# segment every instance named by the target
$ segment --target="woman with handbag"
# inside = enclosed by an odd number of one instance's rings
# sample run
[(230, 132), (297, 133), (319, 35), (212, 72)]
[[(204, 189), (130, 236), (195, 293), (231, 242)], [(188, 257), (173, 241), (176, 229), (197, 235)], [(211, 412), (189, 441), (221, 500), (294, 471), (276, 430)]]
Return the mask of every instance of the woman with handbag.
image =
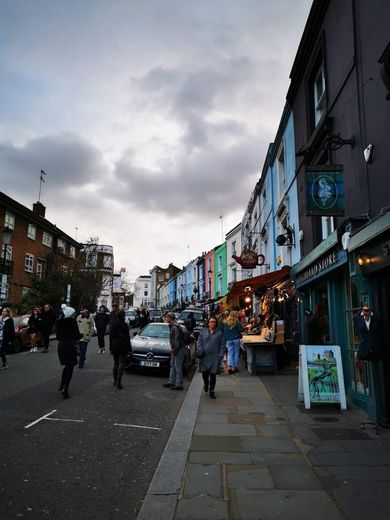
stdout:
[(124, 367), (125, 367), (126, 357), (131, 350), (131, 343), (130, 339), (129, 328), (125, 321), (125, 312), (123, 309), (119, 309), (116, 314), (112, 319), (110, 323), (109, 339), (110, 351), (114, 358), (113, 375), (113, 385), (117, 387), (119, 390), (123, 389), (122, 382), (122, 378)]
[(78, 362), (77, 358), (78, 354), (78, 342), (83, 336), (80, 332), (76, 321), (74, 317), (75, 309), (71, 307), (66, 306), (62, 309), (63, 317), (58, 320), (56, 328), (56, 334), (58, 342), (58, 355), (61, 366), (64, 366), (59, 390), (65, 399), (69, 398), (68, 388), (73, 374), (74, 367)]
[(216, 376), (219, 371), (220, 365), (224, 355), (225, 347), (225, 341), (223, 333), (218, 327), (218, 322), (216, 316), (211, 316), (208, 321), (207, 326), (200, 334), (197, 341), (196, 350), (196, 355), (198, 359), (198, 371), (202, 373), (204, 385), (204, 391), (209, 393), (209, 398), (216, 399), (215, 393)]

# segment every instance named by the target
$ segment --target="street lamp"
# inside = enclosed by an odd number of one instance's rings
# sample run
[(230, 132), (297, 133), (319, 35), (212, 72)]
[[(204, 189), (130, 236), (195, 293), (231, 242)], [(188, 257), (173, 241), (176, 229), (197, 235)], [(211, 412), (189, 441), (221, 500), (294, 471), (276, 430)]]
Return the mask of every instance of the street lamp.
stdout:
[[(7, 251), (11, 241), (12, 235), (12, 230), (6, 226), (3, 230), (2, 234), (3, 250), (4, 248), (3, 255), (3, 266), (2, 270), (1, 291), (1, 297), (4, 293), (4, 297), (7, 293), (8, 281), (8, 277), (7, 275), (10, 270), (6, 268), (7, 260)], [(5, 301), (5, 297), (1, 299)]]

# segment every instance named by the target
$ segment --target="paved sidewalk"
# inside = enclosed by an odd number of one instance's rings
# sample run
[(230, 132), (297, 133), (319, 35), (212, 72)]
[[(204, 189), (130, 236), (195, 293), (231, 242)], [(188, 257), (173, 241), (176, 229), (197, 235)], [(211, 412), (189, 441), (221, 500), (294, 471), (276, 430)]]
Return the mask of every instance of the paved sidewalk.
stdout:
[(253, 377), (243, 371), (236, 375), (223, 375), (217, 378), (216, 400), (211, 400), (204, 391), (200, 375), (196, 374), (190, 386), (186, 398), (137, 520), (231, 520), (274, 520), (311, 520), (364, 519), (374, 517), (378, 520), (390, 519), (390, 438), (388, 430), (383, 430), (378, 437), (372, 428), (362, 432), (360, 425), (366, 414), (355, 408), (343, 412), (330, 407), (306, 411), (297, 401), (297, 379), (295, 375)]

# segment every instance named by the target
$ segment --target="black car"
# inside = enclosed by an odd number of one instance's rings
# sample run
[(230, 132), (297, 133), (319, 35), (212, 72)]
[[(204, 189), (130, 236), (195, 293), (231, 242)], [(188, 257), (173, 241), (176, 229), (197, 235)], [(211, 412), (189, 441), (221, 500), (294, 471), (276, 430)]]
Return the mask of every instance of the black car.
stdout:
[(191, 308), (189, 307), (182, 311), (181, 311), (177, 320), (180, 325), (184, 325), (184, 324), (190, 313), (193, 313), (193, 316), (196, 322), (195, 328), (193, 332), (196, 339), (204, 327), (206, 322), (205, 314), (203, 310), (198, 308)]
[(139, 325), (139, 316), (138, 312), (134, 309), (127, 309), (125, 312), (125, 320), (129, 327), (130, 328), (137, 328)]
[[(170, 332), (168, 323), (150, 323), (141, 330), (139, 334), (132, 338), (131, 342), (132, 346), (132, 351), (127, 368), (135, 368), (170, 369), (171, 351), (169, 339)], [(195, 339), (190, 344), (186, 346), (186, 356), (183, 365), (183, 370), (185, 374), (195, 361)]]

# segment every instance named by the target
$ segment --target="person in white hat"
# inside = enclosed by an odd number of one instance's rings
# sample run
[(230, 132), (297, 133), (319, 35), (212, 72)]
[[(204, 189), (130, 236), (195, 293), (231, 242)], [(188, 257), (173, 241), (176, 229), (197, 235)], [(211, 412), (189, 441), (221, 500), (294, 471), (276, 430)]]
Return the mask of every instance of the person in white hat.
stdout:
[(58, 355), (60, 363), (64, 367), (62, 373), (61, 382), (59, 390), (65, 399), (69, 397), (68, 389), (73, 373), (74, 366), (78, 363), (77, 356), (77, 343), (83, 336), (79, 331), (76, 321), (74, 317), (75, 313), (75, 309), (66, 305), (65, 307), (62, 307), (63, 318), (58, 320), (57, 325)]

